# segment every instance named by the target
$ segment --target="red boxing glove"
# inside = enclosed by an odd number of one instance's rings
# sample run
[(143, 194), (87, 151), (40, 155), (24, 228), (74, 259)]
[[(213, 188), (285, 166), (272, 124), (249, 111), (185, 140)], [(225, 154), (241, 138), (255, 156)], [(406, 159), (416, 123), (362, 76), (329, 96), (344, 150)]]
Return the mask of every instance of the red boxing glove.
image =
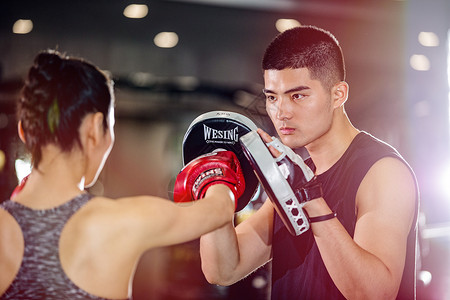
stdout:
[(230, 188), (234, 195), (235, 204), (237, 207), (238, 199), (243, 193), (245, 189), (245, 182), (243, 173), (239, 161), (234, 152), (222, 150), (209, 153), (195, 158), (184, 167), (177, 176), (174, 188), (174, 202), (188, 202), (203, 198), (208, 188), (215, 184), (225, 184)]

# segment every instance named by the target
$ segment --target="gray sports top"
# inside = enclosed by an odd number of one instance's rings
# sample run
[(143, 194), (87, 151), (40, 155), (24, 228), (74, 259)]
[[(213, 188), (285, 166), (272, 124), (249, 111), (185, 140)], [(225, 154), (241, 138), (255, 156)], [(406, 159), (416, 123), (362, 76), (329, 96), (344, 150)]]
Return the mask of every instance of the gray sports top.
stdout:
[(19, 203), (8, 200), (0, 204), (0, 206), (11, 214), (19, 224), (23, 234), (25, 246), (23, 258), (20, 268), (15, 278), (4, 294), (0, 296), (0, 299), (98, 299), (104, 299), (88, 293), (77, 286), (67, 277), (61, 266), (59, 256), (59, 241), (61, 232), (70, 217), (92, 198), (93, 196), (87, 193), (83, 193), (60, 206), (51, 209), (39, 210), (34, 210), (24, 206)]

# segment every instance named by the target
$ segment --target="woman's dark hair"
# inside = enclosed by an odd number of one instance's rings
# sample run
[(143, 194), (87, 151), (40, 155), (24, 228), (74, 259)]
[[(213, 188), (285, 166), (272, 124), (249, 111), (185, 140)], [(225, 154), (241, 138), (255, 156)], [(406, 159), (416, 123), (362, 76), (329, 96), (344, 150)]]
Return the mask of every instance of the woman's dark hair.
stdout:
[(64, 152), (69, 152), (75, 146), (82, 147), (79, 135), (79, 127), (84, 117), (90, 113), (101, 112), (104, 116), (103, 124), (106, 133), (108, 126), (108, 115), (111, 104), (114, 100), (112, 88), (112, 80), (103, 72), (93, 65), (79, 58), (68, 57), (54, 50), (46, 50), (37, 55), (32, 66), (29, 71), (17, 107), (17, 115), (24, 132), (26, 148), (31, 152), (33, 166), (37, 168), (42, 156), (41, 147), (51, 143), (58, 145)]
[(306, 68), (310, 71), (312, 79), (316, 79), (322, 82), (323, 86), (328, 89), (338, 82), (345, 80), (345, 65), (342, 50), (336, 38), (329, 32), (313, 26), (300, 26), (283, 32), (276, 36), (266, 49), (262, 62), (262, 70), (278, 70), (289, 69)]

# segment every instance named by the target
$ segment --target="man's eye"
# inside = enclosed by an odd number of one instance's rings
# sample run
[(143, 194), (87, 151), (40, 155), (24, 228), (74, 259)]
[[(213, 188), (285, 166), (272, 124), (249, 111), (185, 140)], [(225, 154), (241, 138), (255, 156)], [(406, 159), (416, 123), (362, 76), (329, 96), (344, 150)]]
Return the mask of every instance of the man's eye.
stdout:
[(299, 94), (293, 94), (292, 97), (293, 100), (301, 100), (304, 96), (305, 95)]
[(276, 99), (276, 97), (272, 95), (266, 95), (266, 100), (272, 102), (274, 102)]

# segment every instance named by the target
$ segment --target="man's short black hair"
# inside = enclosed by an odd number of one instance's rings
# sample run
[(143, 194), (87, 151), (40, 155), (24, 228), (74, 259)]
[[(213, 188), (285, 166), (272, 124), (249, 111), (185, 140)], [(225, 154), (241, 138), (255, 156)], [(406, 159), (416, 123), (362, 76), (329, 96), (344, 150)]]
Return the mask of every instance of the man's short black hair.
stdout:
[(335, 36), (329, 32), (320, 28), (313, 26), (300, 26), (285, 31), (277, 35), (269, 45), (266, 50), (262, 62), (262, 66), (263, 70), (276, 70), (306, 68), (310, 71), (311, 78), (321, 81), (323, 87), (328, 89), (338, 82), (345, 80), (345, 65), (342, 50)]

